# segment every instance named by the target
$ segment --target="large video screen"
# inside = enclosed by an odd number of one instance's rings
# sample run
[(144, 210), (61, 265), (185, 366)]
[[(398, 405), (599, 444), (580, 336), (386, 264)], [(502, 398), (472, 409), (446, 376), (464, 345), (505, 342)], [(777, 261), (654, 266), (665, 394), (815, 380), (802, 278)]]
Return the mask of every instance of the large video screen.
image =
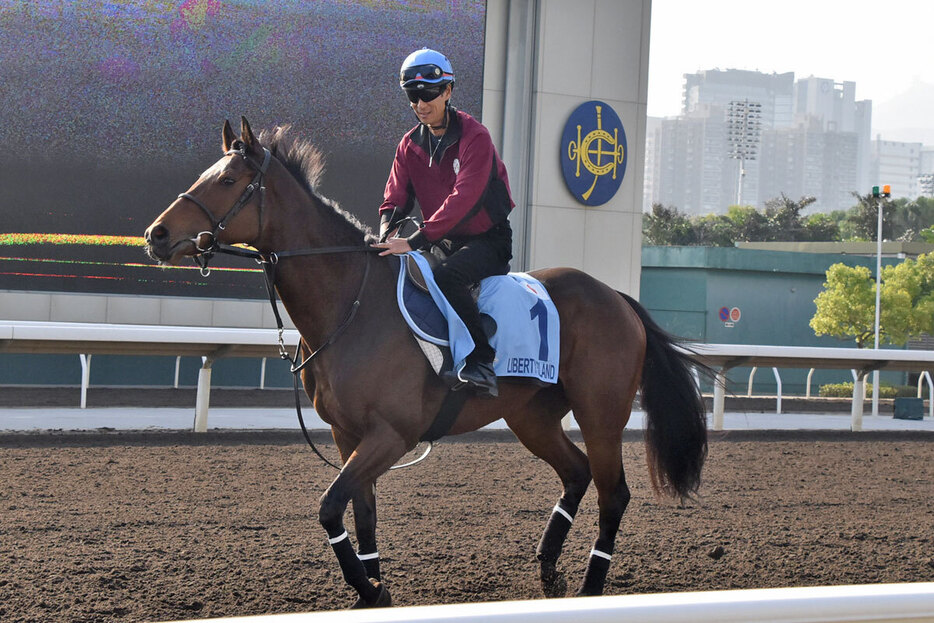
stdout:
[(221, 127), (226, 118), (239, 130), (240, 115), (247, 117), (255, 131), (291, 123), (294, 132), (311, 139), (326, 155), (327, 167), (319, 191), (373, 227), (397, 142), (417, 122), (398, 84), (398, 68), (409, 53), (424, 46), (443, 51), (452, 61), (458, 79), (452, 103), (479, 118), (481, 104), (485, 7), (483, 1), (321, 0), (188, 0), (181, 2), (142, 0), (0, 0), (0, 290), (261, 298), (266, 294), (255, 262), (215, 257), (211, 274), (205, 279), (194, 265), (168, 269), (157, 268), (143, 253), (141, 235), (154, 218), (221, 156)]

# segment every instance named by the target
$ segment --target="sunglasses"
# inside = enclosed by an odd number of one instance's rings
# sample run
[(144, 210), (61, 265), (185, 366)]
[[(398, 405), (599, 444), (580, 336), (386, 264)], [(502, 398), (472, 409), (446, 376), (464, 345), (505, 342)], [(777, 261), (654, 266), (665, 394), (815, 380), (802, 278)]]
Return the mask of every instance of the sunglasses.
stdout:
[(426, 86), (418, 85), (422, 88), (410, 89), (406, 89), (405, 92), (410, 102), (414, 104), (419, 100), (426, 102), (431, 102), (443, 94), (447, 85)]

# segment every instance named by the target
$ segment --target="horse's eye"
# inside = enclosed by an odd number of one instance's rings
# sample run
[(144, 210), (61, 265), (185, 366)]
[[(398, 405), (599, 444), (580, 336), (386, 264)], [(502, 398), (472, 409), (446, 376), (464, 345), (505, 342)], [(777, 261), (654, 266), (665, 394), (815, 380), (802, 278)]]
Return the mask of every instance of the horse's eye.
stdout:
[(225, 185), (232, 185), (237, 181), (230, 177), (225, 177), (221, 179), (221, 183)]

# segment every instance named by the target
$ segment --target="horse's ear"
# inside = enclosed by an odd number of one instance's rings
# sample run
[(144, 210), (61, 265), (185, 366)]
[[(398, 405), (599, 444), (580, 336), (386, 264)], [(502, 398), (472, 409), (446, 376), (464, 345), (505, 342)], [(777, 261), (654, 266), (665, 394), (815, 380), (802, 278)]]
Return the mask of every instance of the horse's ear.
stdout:
[(241, 116), (241, 137), (246, 147), (247, 151), (259, 151), (259, 143), (253, 133), (249, 123), (245, 117)]
[(223, 147), (224, 153), (228, 153), (237, 137), (234, 133), (230, 124), (229, 120), (225, 120), (222, 131)]

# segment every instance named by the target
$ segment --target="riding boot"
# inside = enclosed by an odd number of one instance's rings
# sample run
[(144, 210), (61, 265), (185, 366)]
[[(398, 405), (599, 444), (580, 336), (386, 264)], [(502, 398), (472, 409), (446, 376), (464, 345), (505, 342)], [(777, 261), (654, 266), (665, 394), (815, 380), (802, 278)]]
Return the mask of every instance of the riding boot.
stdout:
[(493, 366), (492, 360), (488, 362), (476, 359), (472, 357), (468, 357), (465, 366), (458, 374), (458, 379), (466, 384), (475, 391), (478, 396), (489, 397), (498, 397), (498, 388), (496, 376)]

